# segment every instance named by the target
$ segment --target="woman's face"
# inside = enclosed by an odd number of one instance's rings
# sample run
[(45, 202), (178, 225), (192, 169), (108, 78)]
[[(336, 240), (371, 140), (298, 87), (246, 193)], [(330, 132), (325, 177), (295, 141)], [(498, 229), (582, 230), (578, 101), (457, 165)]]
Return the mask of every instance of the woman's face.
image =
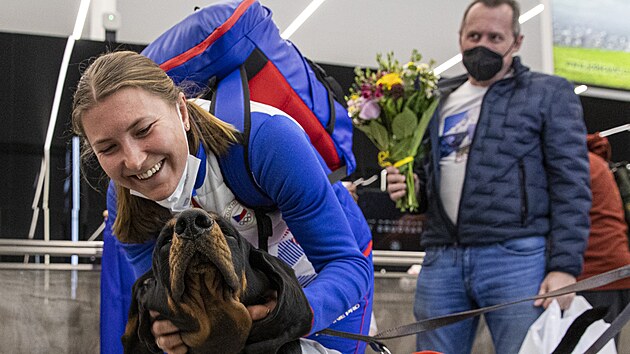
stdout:
[[(180, 94), (177, 105), (169, 103), (159, 97), (139, 88), (128, 87), (120, 90), (100, 102), (94, 107), (83, 114), (82, 121), (86, 137), (95, 153), (100, 165), (108, 176), (117, 183), (125, 187), (139, 192), (155, 201), (165, 199), (173, 193), (184, 171), (188, 153), (186, 139), (183, 126), (188, 126), (188, 115), (183, 94)], [(181, 111), (181, 118), (177, 111)]]

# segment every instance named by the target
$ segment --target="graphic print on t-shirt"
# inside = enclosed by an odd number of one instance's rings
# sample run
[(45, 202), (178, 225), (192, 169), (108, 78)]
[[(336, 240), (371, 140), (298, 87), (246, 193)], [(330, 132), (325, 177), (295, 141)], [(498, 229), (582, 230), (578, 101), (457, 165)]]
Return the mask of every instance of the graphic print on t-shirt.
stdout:
[(470, 110), (461, 112), (444, 118), (444, 124), (443, 133), (440, 137), (440, 158), (444, 158), (454, 153), (455, 155), (455, 161), (460, 161), (464, 160), (468, 153), (474, 134), (479, 114), (479, 107), (475, 107)]

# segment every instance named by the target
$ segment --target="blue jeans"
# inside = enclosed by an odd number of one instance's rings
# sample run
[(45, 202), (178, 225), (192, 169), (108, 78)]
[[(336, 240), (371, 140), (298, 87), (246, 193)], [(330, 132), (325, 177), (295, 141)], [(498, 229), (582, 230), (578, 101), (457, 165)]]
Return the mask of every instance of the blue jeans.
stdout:
[[(418, 278), (414, 309), (415, 319), (420, 320), (503, 303), (536, 295), (545, 274), (545, 255), (546, 241), (544, 237), (531, 237), (509, 240), (502, 243), (480, 246), (460, 247), (444, 246), (427, 248), (422, 268)], [(529, 327), (544, 310), (540, 307), (534, 307), (532, 302), (524, 302), (484, 314), (497, 354), (517, 353)], [(478, 324), (478, 316), (417, 335), (417, 350), (434, 350), (449, 354), (470, 353)]]

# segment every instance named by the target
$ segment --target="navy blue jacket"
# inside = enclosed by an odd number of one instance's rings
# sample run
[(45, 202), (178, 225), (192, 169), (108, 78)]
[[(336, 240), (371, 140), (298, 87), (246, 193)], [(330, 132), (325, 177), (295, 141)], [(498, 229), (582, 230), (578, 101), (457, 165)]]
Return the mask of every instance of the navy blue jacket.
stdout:
[[(547, 271), (562, 271), (577, 276), (582, 270), (582, 258), (589, 231), (589, 213), (591, 199), (585, 125), (583, 120), (581, 104), (570, 83), (559, 77), (532, 72), (515, 57), (513, 63), (513, 76), (501, 80), (490, 86), (483, 99), (478, 123), (468, 158), (457, 224), (453, 224), (445, 213), (439, 194), (440, 179), (438, 134), (440, 105), (428, 128), (432, 151), (424, 166), (427, 204), (427, 228), (421, 239), (422, 246), (449, 245), (473, 245), (493, 243), (519, 237), (546, 236), (549, 242)], [(466, 81), (466, 76), (447, 80), (440, 86), (443, 98)]]

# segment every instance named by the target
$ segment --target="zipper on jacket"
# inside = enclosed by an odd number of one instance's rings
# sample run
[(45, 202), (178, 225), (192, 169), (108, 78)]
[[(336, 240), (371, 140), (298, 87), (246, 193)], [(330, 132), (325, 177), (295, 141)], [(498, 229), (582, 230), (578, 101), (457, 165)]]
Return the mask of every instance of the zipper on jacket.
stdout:
[(469, 148), (468, 155), (466, 162), (465, 172), (460, 199), (459, 205), (458, 206), (457, 221), (455, 225), (456, 230), (455, 233), (455, 243), (457, 244), (461, 242), (459, 237), (460, 232), (460, 225), (459, 221), (461, 214), (462, 205), (466, 190), (467, 182), (466, 184), (469, 174), (469, 165), (471, 160), (471, 156), (477, 139), (478, 133), (478, 129), (483, 116), (484, 116), (485, 98), (489, 92), (492, 87), (496, 85), (496, 83), (503, 80), (503, 78), (489, 86), (486, 92), (482, 98), (482, 100), (479, 111), (479, 117), (477, 121), (474, 134)]
[[(458, 230), (457, 221), (454, 222), (450, 220), (444, 208), (439, 191), (440, 187), (437, 176), (439, 170), (440, 177), (439, 181), (441, 184), (441, 174), (442, 172), (439, 168), (439, 153), (438, 151), (438, 156), (432, 156), (431, 163), (434, 169), (434, 173), (429, 177), (433, 179), (433, 187), (437, 200), (438, 212), (445, 224), (444, 226), (453, 237), (452, 246), (457, 247), (460, 242), (458, 234)], [(436, 113), (440, 111), (443, 105), (443, 101), (441, 101), (436, 109)], [(436, 136), (439, 141), (439, 123), (436, 124), (437, 128)], [(431, 154), (440, 149), (433, 146), (431, 148)], [(453, 92), (458, 86), (449, 92)], [(432, 134), (430, 130), (428, 134)], [(432, 145), (435, 143), (432, 140)], [(438, 113), (438, 119), (440, 118)], [(461, 203), (461, 197), (460, 199), (460, 205)]]
[[(469, 164), (471, 160), (471, 155), (474, 149), (475, 143), (477, 139), (478, 133), (478, 129), (482, 120), (484, 116), (484, 109), (486, 101), (486, 97), (490, 92), (498, 83), (503, 82), (509, 80), (514, 80), (516, 86), (517, 78), (521, 72), (517, 72), (514, 68), (514, 62), (512, 65), (513, 71), (512, 76), (508, 77), (504, 77), (490, 85), (488, 89), (482, 98), (479, 113), (479, 118), (476, 125), (475, 133), (471, 142), (466, 163), (465, 173), (460, 201), (458, 208), (458, 220), (455, 225), (455, 234), (454, 236), (456, 245), (460, 243), (460, 239), (459, 235), (460, 225), (459, 221), (461, 212), (462, 201), (465, 195), (466, 189), (467, 184), (466, 183), (468, 178)], [(445, 214), (443, 207), (442, 209), (443, 216)], [(513, 96), (513, 89), (512, 94)]]
[(519, 172), (520, 185), (521, 203), (521, 208), (520, 212), (521, 216), (521, 226), (525, 226), (527, 221), (528, 208), (528, 204), (526, 188), (526, 179), (524, 163), (521, 159), (518, 164)]

